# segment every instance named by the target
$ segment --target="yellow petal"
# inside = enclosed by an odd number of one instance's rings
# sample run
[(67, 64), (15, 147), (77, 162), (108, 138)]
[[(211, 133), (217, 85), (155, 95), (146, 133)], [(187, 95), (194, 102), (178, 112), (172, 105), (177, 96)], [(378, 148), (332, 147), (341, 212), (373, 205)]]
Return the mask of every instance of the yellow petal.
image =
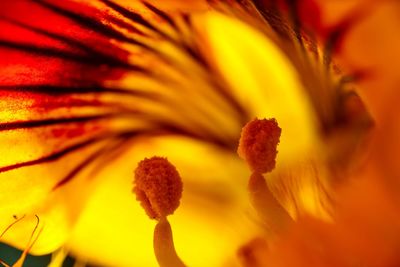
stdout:
[[(104, 170), (92, 173), (85, 171), (79, 179), (75, 179), (59, 190), (52, 192), (55, 183), (62, 174), (67, 173), (81, 161), (83, 157), (88, 157), (98, 147), (90, 147), (78, 156), (64, 157), (62, 161), (55, 161), (53, 165), (30, 169), (22, 169), (23, 173), (7, 172), (7, 178), (11, 178), (11, 186), (18, 188), (2, 195), (6, 204), (4, 215), (11, 216), (13, 212), (26, 213), (37, 213), (46, 226), (35, 248), (34, 252), (43, 253), (61, 245), (68, 236), (69, 231), (80, 213), (80, 209), (84, 209), (69, 244), (75, 254), (91, 261), (118, 266), (154, 266), (155, 262), (152, 253), (152, 236), (154, 224), (148, 219), (131, 192), (133, 170), (141, 159), (155, 155), (169, 157), (181, 173), (185, 188), (182, 205), (170, 220), (174, 231), (177, 252), (191, 266), (220, 266), (224, 264), (230, 266), (238, 244), (255, 230), (245, 213), (247, 206), (246, 182), (249, 175), (247, 168), (232, 151), (225, 151), (206, 143), (172, 136), (158, 139), (141, 139), (131, 144), (126, 143), (124, 148), (131, 148), (128, 153), (111, 155)], [(214, 13), (210, 13), (201, 18), (202, 36), (211, 54), (215, 69), (223, 77), (235, 96), (253, 117), (275, 117), (283, 129), (277, 162), (291, 162), (311, 149), (316, 140), (311, 109), (294, 70), (289, 61), (270, 40), (257, 31), (242, 23)], [(203, 126), (216, 137), (229, 143), (235, 136), (239, 136), (240, 128), (235, 112), (225, 104), (224, 108), (230, 115), (218, 113), (221, 106), (209, 103), (206, 98), (182, 97), (175, 91), (174, 100), (188, 106), (188, 110), (167, 114), (172, 118), (177, 114), (183, 117), (188, 116), (191, 123)], [(22, 153), (15, 152), (12, 161), (37, 158), (49, 149), (47, 139), (33, 139), (32, 146), (28, 144), (19, 148)], [(30, 227), (21, 225), (9, 240), (20, 247), (24, 237), (28, 237)], [(116, 130), (137, 128), (142, 129), (149, 126), (126, 122), (106, 125)], [(199, 89), (211, 89), (209, 83), (199, 84), (204, 76), (200, 76), (195, 80), (187, 79), (182, 87), (192, 88), (194, 81)], [(143, 102), (137, 102), (142, 110), (156, 110), (155, 115), (165, 114), (164, 110), (159, 111), (160, 107), (153, 103), (149, 107)], [(213, 111), (193, 115), (194, 108), (186, 100), (190, 100), (204, 109)], [(178, 63), (190, 68), (196, 65), (184, 58), (179, 58)], [(221, 96), (210, 94), (215, 103), (224, 104)], [(160, 50), (172, 54), (176, 51), (160, 45)], [(155, 90), (163, 89), (166, 85), (155, 84)], [(4, 143), (11, 144), (12, 135)], [(32, 181), (35, 188), (26, 187)], [(29, 140), (31, 131), (23, 139)], [(69, 143), (74, 138), (65, 138)], [(136, 102), (126, 100), (130, 105)], [(204, 71), (194, 72), (204, 75)], [(29, 151), (33, 148), (41, 151)], [(92, 181), (84, 178), (93, 177)], [(61, 142), (56, 145), (67, 145)], [(165, 73), (173, 75), (173, 71)], [(24, 196), (19, 198), (16, 193)], [(86, 196), (89, 201), (86, 206)]]
[[(13, 214), (20, 218), (25, 215), (25, 218), (11, 227), (3, 237), (2, 240), (21, 249), (25, 248), (36, 223), (34, 215), (38, 216), (40, 221), (39, 225), (39, 229), (43, 229), (36, 242), (30, 252), (34, 254), (40, 255), (49, 253), (62, 246), (68, 237), (71, 229), (75, 221), (84, 205), (85, 199), (91, 187), (91, 181), (87, 178), (91, 172), (91, 167), (85, 170), (63, 186), (54, 190), (54, 179), (65, 172), (56, 172), (60, 169), (67, 170), (69, 169), (67, 162), (73, 166), (79, 164), (82, 158), (74, 155), (65, 157), (60, 161), (55, 164), (51, 164), (43, 166), (34, 166), (26, 170), (16, 172), (21, 175), (14, 177), (12, 172), (5, 173), (3, 177), (13, 179), (14, 184), (8, 183), (13, 186), (11, 193), (1, 193), (2, 199), (5, 200), (4, 210), (1, 210), (2, 218), (0, 226), (3, 231), (10, 223), (14, 221)], [(87, 150), (80, 151), (82, 156), (87, 155)]]
[(325, 219), (329, 217), (326, 211), (329, 207), (327, 199), (327, 173), (323, 166), (322, 154), (317, 154), (322, 146), (319, 142), (314, 115), (308, 96), (300, 81), (298, 74), (289, 60), (283, 53), (278, 46), (258, 31), (239, 21), (216, 13), (208, 13), (202, 19), (205, 30), (201, 31), (206, 42), (209, 56), (218, 72), (223, 76), (232, 89), (234, 94), (251, 113), (251, 116), (261, 118), (276, 118), (282, 130), (277, 158), (277, 169), (267, 178), (273, 192), (294, 218), (303, 213), (308, 213)]
[(119, 160), (107, 166), (98, 178), (100, 182), (98, 187), (94, 188), (88, 204), (79, 221), (69, 244), (74, 254), (82, 258), (112, 266), (157, 266), (153, 252), (152, 241), (155, 222), (149, 219), (132, 192), (133, 171), (139, 161), (145, 157), (150, 157), (154, 155), (165, 156), (176, 166), (183, 180), (184, 187), (181, 205), (169, 219), (173, 230), (176, 249), (181, 259), (191, 266), (220, 266), (235, 257), (235, 252), (241, 241), (253, 233), (251, 224), (244, 214), (247, 207), (246, 181), (249, 174), (245, 165), (232, 153), (223, 151), (213, 146), (180, 137), (164, 137), (150, 140), (141, 140), (132, 146), (129, 152), (121, 156)]
[[(170, 162), (176, 165), (183, 179), (184, 191), (181, 206), (170, 219), (173, 231), (177, 251), (184, 262), (191, 266), (232, 266), (236, 251), (241, 241), (248, 238), (258, 228), (250, 223), (246, 211), (248, 206), (246, 186), (249, 175), (248, 167), (237, 158), (235, 151), (223, 151), (209, 144), (178, 137), (163, 137), (154, 139), (142, 139), (133, 144), (128, 154), (122, 155), (119, 162), (110, 163), (99, 178), (99, 184), (93, 191), (88, 204), (79, 221), (69, 244), (74, 254), (92, 261), (114, 266), (156, 266), (152, 248), (152, 236), (155, 223), (149, 220), (131, 192), (133, 171), (137, 163), (145, 157), (157, 156), (167, 156)], [(310, 150), (315, 143), (314, 123), (310, 106), (295, 71), (288, 60), (270, 40), (250, 27), (218, 14), (210, 13), (200, 18), (203, 38), (211, 52), (210, 58), (214, 60), (216, 69), (226, 80), (234, 95), (250, 112), (252, 117), (276, 117), (283, 129), (278, 161), (294, 161), (299, 156)], [(214, 124), (207, 127), (215, 131), (219, 129), (222, 134), (233, 132), (239, 136), (240, 127), (227, 128)], [(127, 78), (123, 82), (133, 81)]]
[(229, 85), (235, 96), (250, 112), (250, 117), (267, 118), (276, 118), (282, 130), (281, 138), (277, 160), (278, 169), (281, 162), (289, 162), (295, 160), (316, 145), (317, 140), (314, 125), (313, 115), (307, 95), (300, 82), (298, 75), (288, 59), (275, 44), (260, 32), (241, 22), (217, 13), (209, 13), (199, 20), (203, 28), (202, 32), (208, 54), (216, 69), (223, 77)]

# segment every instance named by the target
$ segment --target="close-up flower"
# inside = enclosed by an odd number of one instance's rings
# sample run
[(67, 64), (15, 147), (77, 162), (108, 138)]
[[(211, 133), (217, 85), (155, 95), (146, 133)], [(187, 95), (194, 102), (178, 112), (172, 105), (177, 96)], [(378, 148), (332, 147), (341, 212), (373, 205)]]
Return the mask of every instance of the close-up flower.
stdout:
[(92, 266), (151, 267), (208, 266), (223, 267), (344, 266), (387, 267), (400, 265), (400, 140), (400, 123), (396, 108), (399, 100), (400, 38), (400, 3), (394, 0), (84, 0), (2, 0), (0, 4), (0, 254), (1, 266)]

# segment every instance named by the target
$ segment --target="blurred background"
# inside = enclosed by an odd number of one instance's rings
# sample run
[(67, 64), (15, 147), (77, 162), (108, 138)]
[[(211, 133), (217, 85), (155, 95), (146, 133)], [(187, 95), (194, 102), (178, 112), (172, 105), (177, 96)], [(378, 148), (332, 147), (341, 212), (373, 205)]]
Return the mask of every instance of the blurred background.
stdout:
[[(0, 259), (4, 262), (10, 265), (11, 265), (17, 261), (20, 256), (22, 252), (21, 251), (2, 243), (0, 243)], [(51, 255), (43, 256), (34, 256), (28, 255), (28, 256), (23, 266), (24, 267), (45, 267), (49, 264), (51, 259)], [(68, 257), (67, 258), (63, 263), (63, 267), (71, 267), (73, 266), (75, 262), (72, 258)]]

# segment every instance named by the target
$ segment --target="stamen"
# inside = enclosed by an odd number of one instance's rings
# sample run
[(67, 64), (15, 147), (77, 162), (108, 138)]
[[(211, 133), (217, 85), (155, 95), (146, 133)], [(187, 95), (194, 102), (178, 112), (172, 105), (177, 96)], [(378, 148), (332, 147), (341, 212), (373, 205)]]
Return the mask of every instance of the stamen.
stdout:
[(275, 168), (277, 151), (277, 147), (281, 133), (281, 129), (275, 119), (264, 119), (262, 120), (256, 119), (246, 124), (243, 128), (239, 143), (238, 152), (239, 156), (246, 160), (246, 161), (253, 172), (249, 180), (248, 189), (251, 203), (264, 223), (267, 230), (273, 234), (281, 231), (292, 220), (287, 212), (276, 199), (268, 187), (262, 173), (266, 173), (270, 172)]
[[(13, 215), (13, 217), (15, 220), (15, 221), (11, 223), (11, 224), (7, 226), (5, 230), (0, 234), (0, 241), (1, 239), (8, 231), (9, 230), (17, 223), (21, 221), (21, 220), (25, 218), (25, 215), (20, 218), (19, 218), (15, 215)], [(10, 267), (9, 265), (0, 259), (0, 265), (4, 267)]]
[(35, 237), (35, 234), (38, 228), (40, 221), (39, 217), (36, 214), (35, 216), (37, 221), (35, 226), (33, 230), (29, 240), (27, 246), (22, 253), (20, 257), (12, 266), (13, 267), (22, 267), (24, 264), (26, 257), (31, 249), (38, 239), (43, 229), (43, 226), (39, 231), (38, 233)]
[(14, 225), (20, 221), (25, 218), (25, 215), (20, 218), (17, 218), (15, 214), (14, 216), (12, 217), (16, 220), (13, 222), (7, 227), (6, 228), (0, 235), (0, 241), (1, 239), (7, 231), (13, 227)]
[(154, 231), (154, 236), (153, 243), (155, 255), (158, 263), (160, 267), (185, 267), (185, 265), (176, 253), (174, 245), (171, 227), (166, 216), (173, 214), (179, 205), (182, 194), (183, 186), (180, 176), (176, 169), (166, 158), (156, 157), (151, 158), (142, 160), (135, 171), (135, 185), (133, 190), (136, 195), (137, 200), (139, 201), (149, 217), (158, 221)]
[(172, 230), (170, 224), (166, 218), (161, 218), (157, 224), (154, 231), (154, 237), (153, 242), (155, 254), (160, 267), (184, 267), (185, 265), (176, 253), (173, 241)]
[[(33, 246), (36, 242), (40, 235), (43, 229), (43, 226), (39, 231), (38, 233), (35, 237), (35, 234), (38, 228), (40, 221), (39, 216), (35, 215), (37, 221), (35, 226), (32, 232), (27, 245), (26, 247), (19, 258), (11, 267), (22, 267), (24, 264), (26, 257)], [(1, 237), (14, 225), (20, 221), (25, 218), (25, 215), (15, 221), (6, 228), (1, 235)], [(0, 265), (1, 265), (5, 267), (10, 267), (10, 265), (6, 264), (4, 261), (0, 260)], [(16, 218), (15, 215), (14, 218)]]
[(176, 209), (179, 205), (183, 187), (181, 179), (175, 167), (164, 158), (158, 157), (153, 157), (149, 159), (145, 159), (139, 163), (135, 173), (135, 185), (133, 191), (135, 192), (137, 200), (140, 201), (148, 216), (152, 219), (159, 219), (167, 216), (173, 214)]
[(249, 180), (248, 189), (251, 203), (254, 208), (257, 212), (260, 218), (265, 224), (266, 228), (273, 233), (277, 233), (281, 231), (286, 228), (288, 223), (292, 222), (292, 219), (288, 213), (281, 205), (276, 199), (268, 187), (264, 178), (261, 174), (257, 173), (253, 173)]
[(247, 162), (253, 172), (268, 173), (274, 169), (276, 164), (275, 160), (277, 153), (277, 147), (281, 133), (281, 129), (275, 119), (255, 119), (248, 123), (243, 127), (239, 144), (238, 151), (239, 156)]

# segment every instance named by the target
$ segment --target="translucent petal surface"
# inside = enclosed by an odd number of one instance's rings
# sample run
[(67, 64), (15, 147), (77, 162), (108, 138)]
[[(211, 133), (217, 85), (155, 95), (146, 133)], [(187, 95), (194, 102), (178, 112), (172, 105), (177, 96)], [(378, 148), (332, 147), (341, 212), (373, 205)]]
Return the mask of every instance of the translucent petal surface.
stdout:
[(309, 101), (293, 67), (288, 60), (274, 43), (266, 38), (259, 32), (240, 22), (222, 15), (211, 13), (201, 20), (207, 30), (203, 30), (209, 53), (215, 66), (225, 79), (232, 89), (234, 94), (248, 109), (252, 117), (267, 118), (276, 118), (282, 130), (281, 139), (277, 161), (279, 166), (279, 162), (287, 162), (295, 159), (316, 143), (314, 123)]
[(181, 138), (171, 137), (140, 142), (126, 154), (122, 155), (120, 159), (109, 165), (101, 174), (101, 182), (92, 192), (89, 203), (78, 224), (72, 239), (69, 244), (76, 255), (113, 266), (156, 266), (155, 258), (153, 254), (152, 239), (155, 222), (150, 220), (131, 191), (133, 178), (133, 171), (139, 161), (145, 156), (150, 157), (154, 155), (167, 156), (170, 162), (175, 164), (183, 179), (184, 189), (181, 205), (173, 215), (169, 217), (174, 235), (176, 249), (183, 260), (190, 266), (222, 266), (225, 262), (234, 257), (235, 252), (241, 241), (252, 234), (251, 224), (245, 215), (247, 194), (245, 188), (248, 175), (247, 169), (234, 154), (227, 153), (208, 145)]

